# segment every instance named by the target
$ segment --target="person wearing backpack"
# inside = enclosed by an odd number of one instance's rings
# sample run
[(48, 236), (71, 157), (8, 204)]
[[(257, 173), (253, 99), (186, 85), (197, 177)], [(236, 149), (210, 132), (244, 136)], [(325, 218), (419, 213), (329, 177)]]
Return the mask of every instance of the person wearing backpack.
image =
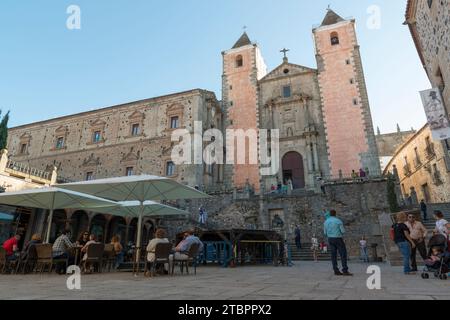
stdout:
[(411, 270), (410, 263), (411, 249), (416, 247), (414, 242), (410, 236), (410, 232), (409, 229), (405, 223), (407, 219), (406, 213), (399, 213), (396, 217), (397, 222), (392, 226), (393, 240), (397, 245), (403, 257), (403, 270), (405, 275), (416, 274)]

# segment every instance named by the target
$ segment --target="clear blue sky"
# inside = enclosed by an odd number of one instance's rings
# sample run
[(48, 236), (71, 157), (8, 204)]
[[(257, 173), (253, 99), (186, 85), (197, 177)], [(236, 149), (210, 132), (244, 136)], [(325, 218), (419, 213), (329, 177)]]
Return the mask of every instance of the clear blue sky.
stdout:
[[(343, 17), (357, 18), (359, 37), (375, 127), (379, 126), (383, 132), (394, 131), (398, 122), (403, 129), (420, 127), (426, 122), (418, 91), (430, 87), (407, 27), (403, 25), (406, 0), (318, 0), (314, 1), (286, 0), (126, 0), (57, 0), (1, 0), (0, 8), (0, 109), (11, 109), (10, 127), (55, 117), (195, 88), (211, 89), (221, 99), (221, 51), (229, 49), (240, 36), (244, 24), (252, 41), (258, 42), (270, 70), (282, 62), (279, 50), (285, 47), (290, 49), (290, 62), (316, 67), (311, 28), (322, 21), (328, 4)], [(67, 7), (73, 3), (81, 7), (81, 30), (66, 29)], [(375, 4), (381, 8), (381, 30), (371, 30), (365, 25), (368, 18), (367, 8)]]

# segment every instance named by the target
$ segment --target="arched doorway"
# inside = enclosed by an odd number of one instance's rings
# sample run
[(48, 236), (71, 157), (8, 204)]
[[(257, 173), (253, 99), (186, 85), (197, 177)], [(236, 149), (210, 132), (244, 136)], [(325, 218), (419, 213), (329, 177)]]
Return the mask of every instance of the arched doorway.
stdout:
[(92, 220), (91, 224), (90, 233), (96, 235), (97, 241), (103, 243), (105, 240), (105, 236), (106, 218), (102, 215), (100, 214), (95, 216)]
[(112, 240), (110, 239), (114, 236), (119, 236), (121, 241), (122, 245), (126, 245), (126, 238), (125, 240), (126, 234), (126, 220), (122, 217), (113, 217), (109, 224), (108, 239), (106, 240)]
[[(67, 218), (66, 213), (64, 210), (54, 210), (52, 219), (52, 223), (50, 235), (50, 243), (54, 243), (56, 239), (66, 227)], [(48, 213), (47, 216), (48, 218)]]
[(303, 159), (302, 155), (296, 152), (287, 152), (283, 157), (282, 161), (283, 179), (286, 183), (290, 178), (292, 181), (294, 189), (300, 189), (305, 187), (305, 179)]
[(135, 218), (133, 219), (132, 219), (129, 225), (128, 240), (127, 238), (128, 243), (131, 242), (134, 244), (136, 244), (136, 236), (137, 224), (138, 220), (139, 219)]
[(81, 233), (85, 232), (89, 230), (89, 219), (87, 213), (83, 211), (77, 211), (72, 215), (71, 222), (71, 226), (72, 236), (73, 240), (78, 240), (81, 234)]

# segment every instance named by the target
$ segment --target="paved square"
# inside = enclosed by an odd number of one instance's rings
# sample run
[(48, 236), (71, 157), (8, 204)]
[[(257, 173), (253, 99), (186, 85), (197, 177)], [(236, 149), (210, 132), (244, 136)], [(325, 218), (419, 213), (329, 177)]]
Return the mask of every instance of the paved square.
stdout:
[(106, 273), (98, 275), (83, 275), (81, 279), (81, 290), (69, 291), (66, 286), (67, 276), (49, 275), (0, 275), (0, 299), (50, 299), (87, 300), (128, 299), (147, 300), (166, 299), (183, 300), (187, 299), (198, 300), (225, 299), (248, 300), (271, 300), (276, 299), (315, 300), (319, 299), (332, 300), (363, 300), (418, 299), (423, 300), (450, 299), (450, 282), (436, 279), (423, 280), (419, 274), (412, 276), (405, 276), (399, 268), (380, 263), (382, 290), (368, 290), (365, 282), (370, 275), (366, 274), (367, 264), (350, 264), (350, 270), (355, 273), (355, 277), (337, 277), (332, 274), (330, 263), (298, 262), (292, 267), (252, 266), (225, 269), (213, 266), (197, 268), (197, 276), (192, 275), (161, 276), (153, 278), (133, 277), (131, 273)]

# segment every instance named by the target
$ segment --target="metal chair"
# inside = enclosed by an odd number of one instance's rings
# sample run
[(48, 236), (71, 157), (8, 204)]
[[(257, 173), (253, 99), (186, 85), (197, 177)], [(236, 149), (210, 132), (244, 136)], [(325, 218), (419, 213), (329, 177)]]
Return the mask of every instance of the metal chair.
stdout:
[(188, 263), (192, 262), (194, 269), (194, 274), (196, 274), (196, 265), (197, 267), (196, 259), (198, 255), (198, 251), (200, 246), (198, 243), (193, 243), (190, 247), (187, 253), (184, 254), (188, 255), (186, 259), (176, 259), (174, 254), (174, 257), (173, 255), (172, 270), (172, 276), (174, 273), (174, 267), (176, 262), (180, 262), (180, 268), (182, 275), (184, 271), (184, 266), (186, 267), (186, 271), (188, 275), (189, 273)]
[[(172, 244), (170, 243), (158, 243), (155, 248), (155, 252), (147, 252), (147, 254), (150, 253), (154, 253), (155, 255), (155, 259), (152, 263), (151, 269), (150, 272), (151, 276), (154, 276), (156, 270), (156, 266), (161, 263), (163, 264), (168, 263), (170, 269), (170, 255), (172, 248)], [(145, 274), (148, 270), (148, 262), (146, 262), (145, 265)]]
[(87, 246), (86, 256), (88, 256), (83, 261), (83, 271), (85, 274), (87, 265), (90, 264), (97, 265), (98, 269), (98, 272), (101, 273), (102, 271), (103, 257), (105, 246), (106, 245), (98, 243), (94, 243)]

